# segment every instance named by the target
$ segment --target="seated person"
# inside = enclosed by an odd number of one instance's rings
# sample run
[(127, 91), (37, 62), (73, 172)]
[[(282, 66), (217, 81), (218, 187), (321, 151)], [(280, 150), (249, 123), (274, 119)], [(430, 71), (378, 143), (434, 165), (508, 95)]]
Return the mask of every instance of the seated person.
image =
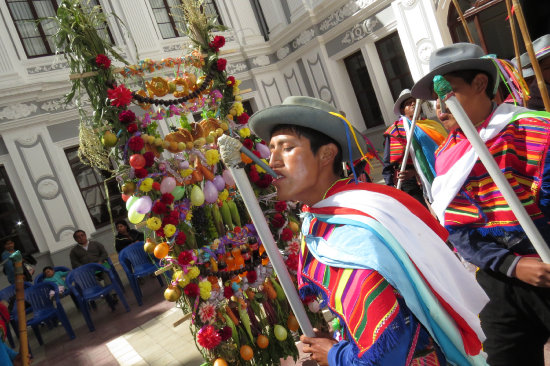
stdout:
[(118, 254), (120, 251), (129, 245), (136, 242), (144, 240), (144, 234), (134, 229), (130, 229), (128, 223), (124, 220), (119, 220), (114, 223), (118, 232), (115, 238), (115, 247)]
[(56, 284), (58, 286), (60, 295), (64, 293), (66, 286), (65, 279), (68, 273), (68, 271), (55, 271), (53, 267), (49, 266), (47, 266), (43, 268), (44, 281), (52, 282)]

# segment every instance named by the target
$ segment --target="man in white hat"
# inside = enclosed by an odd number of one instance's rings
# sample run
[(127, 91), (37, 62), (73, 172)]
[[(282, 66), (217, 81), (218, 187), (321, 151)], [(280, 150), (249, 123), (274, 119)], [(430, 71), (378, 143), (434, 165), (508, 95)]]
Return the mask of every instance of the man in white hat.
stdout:
[[(436, 177), (432, 186), (433, 199), (432, 208), (450, 234), (449, 240), (466, 260), (479, 267), (476, 279), (491, 299), (480, 314), (481, 325), (487, 337), (484, 347), (490, 365), (544, 365), (543, 347), (550, 335), (550, 265), (541, 261), (518, 221), (462, 131), (456, 125), (436, 153)], [(440, 74), (450, 83), (454, 93), (520, 200), (548, 243), (550, 243), (550, 157), (550, 122), (548, 114), (505, 103), (498, 106), (493, 102), (497, 84), (497, 69), (492, 60), (484, 57), (484, 52), (479, 46), (467, 43), (459, 43), (436, 50), (430, 58), (430, 72), (416, 83), (412, 89), (412, 95), (417, 98), (437, 99), (433, 89), (433, 77)], [(437, 116), (443, 121), (451, 120), (451, 115), (443, 112), (439, 99), (436, 104)]]
[[(414, 161), (411, 156), (407, 157), (406, 171), (400, 171), (406, 148), (408, 131), (410, 130), (416, 104), (416, 99), (412, 97), (409, 89), (404, 89), (400, 94), (394, 105), (394, 113), (400, 118), (389, 126), (384, 133), (384, 150), (382, 174), (387, 185), (394, 187), (397, 186), (398, 179), (403, 179), (401, 189), (426, 206), (426, 199), (431, 202), (431, 182), (433, 178), (433, 169), (434, 153), (436, 149), (446, 137), (447, 133), (440, 123), (419, 117), (412, 135), (415, 142), (411, 146), (411, 151), (414, 156)], [(416, 165), (421, 171), (416, 171)]]
[[(550, 34), (546, 34), (533, 41), (533, 47), (538, 62), (549, 94), (550, 94)], [(530, 109), (539, 110), (545, 110), (540, 90), (536, 78), (529, 83), (530, 98), (526, 106)], [(531, 61), (527, 54), (521, 55), (522, 61), (525, 61), (525, 67), (532, 67)]]
[(365, 150), (365, 145), (357, 130), (328, 103), (314, 98), (294, 96), (286, 98), (282, 104), (257, 112), (250, 118), (249, 125), (255, 134), (268, 142), (271, 151), (270, 166), (280, 176), (273, 181), (279, 200), (295, 200), (303, 203), (302, 242), (298, 272), (298, 285), (301, 296), (318, 296), (338, 319), (343, 340), (339, 341), (319, 334), (312, 338), (303, 336), (304, 351), (321, 365), (392, 365), (429, 364), (486, 365), (485, 360), (481, 355), (482, 334), (477, 316), (486, 301), (486, 296), (445, 244), (447, 234), (428, 211), (417, 201), (403, 192), (387, 186), (356, 181), (352, 178), (340, 178), (341, 162), (359, 159)]

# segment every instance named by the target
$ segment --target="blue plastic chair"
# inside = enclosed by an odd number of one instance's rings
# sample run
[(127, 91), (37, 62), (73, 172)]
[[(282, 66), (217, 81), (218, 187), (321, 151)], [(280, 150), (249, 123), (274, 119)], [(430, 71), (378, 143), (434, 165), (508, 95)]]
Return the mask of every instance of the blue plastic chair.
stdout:
[(114, 278), (117, 282), (120, 288), (124, 293), (125, 291), (125, 289), (123, 285), (119, 275), (115, 268), (115, 267), (110, 257), (107, 257), (107, 261), (110, 266), (110, 271), (114, 277)]
[[(18, 337), (17, 318), (18, 320), (15, 299), (15, 285), (11, 285), (1, 290), (0, 291), (0, 300), (6, 301), (9, 304), (13, 306), (10, 312), (10, 322), (15, 333)], [(8, 325), (7, 330), (7, 338), (9, 343), (12, 348), (15, 348), (14, 340)], [(32, 283), (28, 282), (24, 282), (24, 288), (26, 289), (32, 287)], [(33, 311), (30, 306), (25, 309), (27, 314)]]
[[(59, 320), (62, 324), (71, 339), (75, 339), (75, 334), (67, 317), (64, 309), (60, 301), (58, 286), (50, 282), (44, 281), (25, 290), (25, 300), (31, 305), (33, 312), (32, 318), (27, 320), (27, 325), (31, 326), (40, 345), (43, 345), (43, 341), (39, 329), (39, 325), (44, 322), (48, 323), (49, 322)], [(54, 291), (53, 302), (50, 296), (51, 291)]]
[[(133, 291), (139, 306), (143, 305), (143, 295), (140, 286), (138, 282), (138, 278), (145, 277), (155, 272), (158, 268), (157, 262), (154, 263), (143, 248), (143, 241), (137, 242), (130, 245), (121, 250), (119, 254), (119, 261), (128, 278), (131, 287)], [(164, 283), (162, 279), (162, 274), (157, 277), (161, 287), (163, 287)]]
[[(57, 266), (53, 267), (54, 271), (59, 272), (57, 271), (66, 272), (70, 272), (70, 270), (68, 267), (62, 266)], [(34, 279), (34, 283), (35, 285), (39, 283), (43, 282), (44, 278), (44, 274), (42, 273), (41, 273)], [(63, 297), (63, 295), (59, 295), (62, 297)]]
[[(118, 295), (128, 313), (130, 309), (122, 291), (112, 272), (101, 265), (96, 263), (89, 263), (72, 270), (68, 275), (66, 279), (66, 284), (75, 295), (79, 303), (79, 307), (91, 332), (96, 330), (91, 319), (89, 302), (104, 297), (114, 312), (115, 304), (109, 293), (113, 291)], [(109, 277), (111, 283), (102, 286), (96, 276), (96, 272), (106, 273)]]

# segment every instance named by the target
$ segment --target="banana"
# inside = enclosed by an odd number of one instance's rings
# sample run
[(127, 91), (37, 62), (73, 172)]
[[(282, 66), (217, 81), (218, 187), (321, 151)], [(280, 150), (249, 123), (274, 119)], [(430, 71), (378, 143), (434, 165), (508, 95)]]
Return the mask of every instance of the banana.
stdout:
[(241, 222), (239, 213), (235, 202), (233, 201), (235, 200), (231, 200), (227, 202), (229, 207), (233, 223), (237, 226), (241, 227)]
[(220, 208), (220, 212), (224, 223), (228, 228), (231, 232), (234, 228), (234, 227), (229, 206), (225, 200)]

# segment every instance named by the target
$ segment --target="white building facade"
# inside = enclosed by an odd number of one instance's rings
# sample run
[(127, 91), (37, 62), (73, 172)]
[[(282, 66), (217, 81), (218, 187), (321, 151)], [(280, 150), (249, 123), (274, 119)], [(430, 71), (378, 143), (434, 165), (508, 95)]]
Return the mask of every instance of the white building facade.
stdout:
[[(381, 149), (383, 131), (394, 121), (393, 104), (400, 91), (427, 72), (429, 57), (434, 49), (453, 42), (449, 20), (453, 18), (450, 0), (211, 0), (204, 3), (210, 13), (217, 13), (221, 22), (231, 30), (222, 33), (227, 42), (223, 49), (235, 51), (224, 56), (228, 61), (227, 72), (242, 81), (243, 98), (252, 112), (280, 103), (289, 95), (307, 95), (323, 99), (345, 113), (350, 121)], [(79, 163), (77, 157), (79, 116), (74, 104), (66, 105), (63, 100), (70, 87), (66, 61), (52, 49), (48, 37), (55, 25), (45, 24), (33, 31), (25, 20), (52, 14), (58, 4), (58, 0), (0, 0), (0, 179), (0, 202), (2, 206), (0, 239), (13, 238), (19, 248), (34, 254), (39, 260), (38, 271), (46, 264), (69, 265), (69, 250), (75, 244), (72, 235), (77, 228), (86, 231), (90, 237), (103, 243), (110, 252), (114, 251), (114, 241), (105, 201), (107, 197), (100, 174)], [(115, 13), (126, 25), (127, 33), (114, 16), (109, 17), (108, 29), (111, 38), (131, 64), (146, 58), (158, 60), (182, 55), (182, 44), (187, 44), (170, 12), (175, 0), (96, 0), (106, 13)], [(110, 198), (120, 199), (114, 188)]]

